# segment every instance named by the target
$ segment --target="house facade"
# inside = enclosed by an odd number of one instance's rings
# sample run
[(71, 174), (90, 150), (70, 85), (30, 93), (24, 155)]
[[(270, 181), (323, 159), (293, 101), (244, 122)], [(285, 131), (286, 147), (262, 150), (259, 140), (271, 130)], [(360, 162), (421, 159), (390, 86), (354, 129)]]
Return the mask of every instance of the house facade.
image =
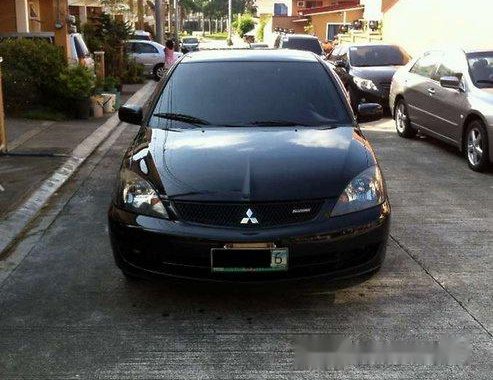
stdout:
[(100, 13), (101, 4), (96, 0), (0, 0), (0, 33), (25, 33), (48, 32), (53, 33), (55, 44), (63, 47), (66, 52), (68, 52), (68, 38), (70, 30), (67, 17), (71, 14), (79, 16), (82, 23), (87, 21), (94, 15)]
[(382, 0), (382, 33), (384, 41), (401, 45), (414, 56), (424, 49), (435, 46), (446, 45), (472, 46), (482, 48), (493, 49), (493, 24), (490, 20), (493, 9), (493, 0), (470, 0), (466, 1), (456, 0)]
[(68, 0), (69, 8), (69, 14), (78, 17), (81, 25), (85, 24), (85, 23), (97, 20), (100, 16), (103, 10), (102, 6), (99, 0)]
[[(349, 33), (342, 33), (345, 41), (359, 42), (381, 40), (385, 42), (398, 44), (414, 55), (427, 48), (440, 45), (452, 45), (492, 48), (493, 23), (489, 22), (489, 16), (493, 11), (493, 0), (470, 0), (466, 2), (459, 0), (336, 0), (329, 1), (325, 0), (322, 5), (308, 8), (296, 8), (293, 4), (293, 12), (297, 12), (300, 20), (306, 19), (311, 26), (311, 32), (321, 40), (332, 40), (334, 36), (340, 33), (340, 27), (344, 25), (349, 28)], [(369, 30), (370, 21), (379, 26), (374, 30)], [(359, 30), (353, 28), (355, 21), (361, 21)]]

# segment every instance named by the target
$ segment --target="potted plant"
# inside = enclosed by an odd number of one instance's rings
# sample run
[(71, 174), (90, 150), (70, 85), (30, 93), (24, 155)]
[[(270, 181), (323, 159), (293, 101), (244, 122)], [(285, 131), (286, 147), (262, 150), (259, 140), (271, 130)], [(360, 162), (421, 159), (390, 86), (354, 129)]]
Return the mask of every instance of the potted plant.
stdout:
[(94, 74), (89, 68), (78, 65), (68, 67), (60, 76), (61, 81), (63, 88), (62, 93), (69, 103), (71, 103), (76, 117), (80, 119), (86, 119), (90, 117), (91, 104), (90, 97), (95, 86), (95, 79)]
[(105, 78), (104, 83), (104, 89), (106, 93), (115, 94), (116, 100), (115, 105), (115, 109), (117, 109), (120, 107), (121, 99), (121, 83), (119, 79), (115, 77), (109, 76)]

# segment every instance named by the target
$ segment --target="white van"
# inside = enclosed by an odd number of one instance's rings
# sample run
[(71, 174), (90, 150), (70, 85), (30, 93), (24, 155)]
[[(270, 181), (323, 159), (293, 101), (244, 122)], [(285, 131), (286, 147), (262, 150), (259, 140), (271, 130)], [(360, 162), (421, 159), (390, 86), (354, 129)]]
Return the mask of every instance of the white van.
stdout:
[(69, 55), (68, 53), (69, 64), (80, 64), (84, 66), (89, 68), (94, 69), (94, 60), (85, 43), (84, 39), (80, 33), (71, 33), (69, 36)]

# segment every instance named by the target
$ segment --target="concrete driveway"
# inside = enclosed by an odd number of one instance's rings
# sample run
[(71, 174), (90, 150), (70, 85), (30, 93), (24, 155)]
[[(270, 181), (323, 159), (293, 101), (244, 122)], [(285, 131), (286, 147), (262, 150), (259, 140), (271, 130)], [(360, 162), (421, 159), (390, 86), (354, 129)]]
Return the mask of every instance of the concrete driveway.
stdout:
[[(158, 378), (261, 379), (307, 379), (326, 378), (401, 379), (491, 379), (493, 354), (493, 173), (479, 174), (469, 170), (464, 159), (451, 148), (427, 138), (405, 140), (397, 137), (390, 120), (364, 125), (365, 133), (372, 141), (385, 174), (393, 208), (393, 220), (387, 258), (382, 270), (369, 281), (343, 288), (324, 283), (246, 287), (169, 282), (127, 281), (113, 264), (107, 234), (106, 211), (123, 151), (137, 130), (129, 125), (115, 141), (100, 148), (57, 196), (7, 260), (0, 261), (0, 378), (65, 379), (69, 378), (140, 379)], [(303, 335), (339, 334), (349, 338), (427, 343), (449, 336), (463, 339), (471, 345), (470, 357), (465, 366), (423, 365), (363, 365), (328, 371), (295, 370), (295, 343)]]

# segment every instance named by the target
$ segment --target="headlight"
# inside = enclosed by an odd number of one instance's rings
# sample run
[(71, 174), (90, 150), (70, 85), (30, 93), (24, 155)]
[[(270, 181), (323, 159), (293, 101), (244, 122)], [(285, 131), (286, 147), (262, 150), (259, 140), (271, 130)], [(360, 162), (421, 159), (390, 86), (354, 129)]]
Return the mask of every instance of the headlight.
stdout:
[(332, 211), (331, 216), (337, 216), (363, 210), (382, 204), (386, 198), (386, 192), (383, 178), (379, 169), (377, 166), (372, 166), (361, 173), (352, 180), (340, 196), (335, 206)]
[(119, 204), (124, 208), (138, 214), (164, 218), (168, 218), (167, 212), (157, 193), (152, 186), (152, 185), (135, 173), (127, 169), (123, 169), (120, 174), (120, 182), (118, 198)]
[(371, 80), (362, 78), (355, 76), (354, 75), (353, 80), (354, 82), (359, 89), (366, 91), (378, 91), (378, 89), (376, 85)]

